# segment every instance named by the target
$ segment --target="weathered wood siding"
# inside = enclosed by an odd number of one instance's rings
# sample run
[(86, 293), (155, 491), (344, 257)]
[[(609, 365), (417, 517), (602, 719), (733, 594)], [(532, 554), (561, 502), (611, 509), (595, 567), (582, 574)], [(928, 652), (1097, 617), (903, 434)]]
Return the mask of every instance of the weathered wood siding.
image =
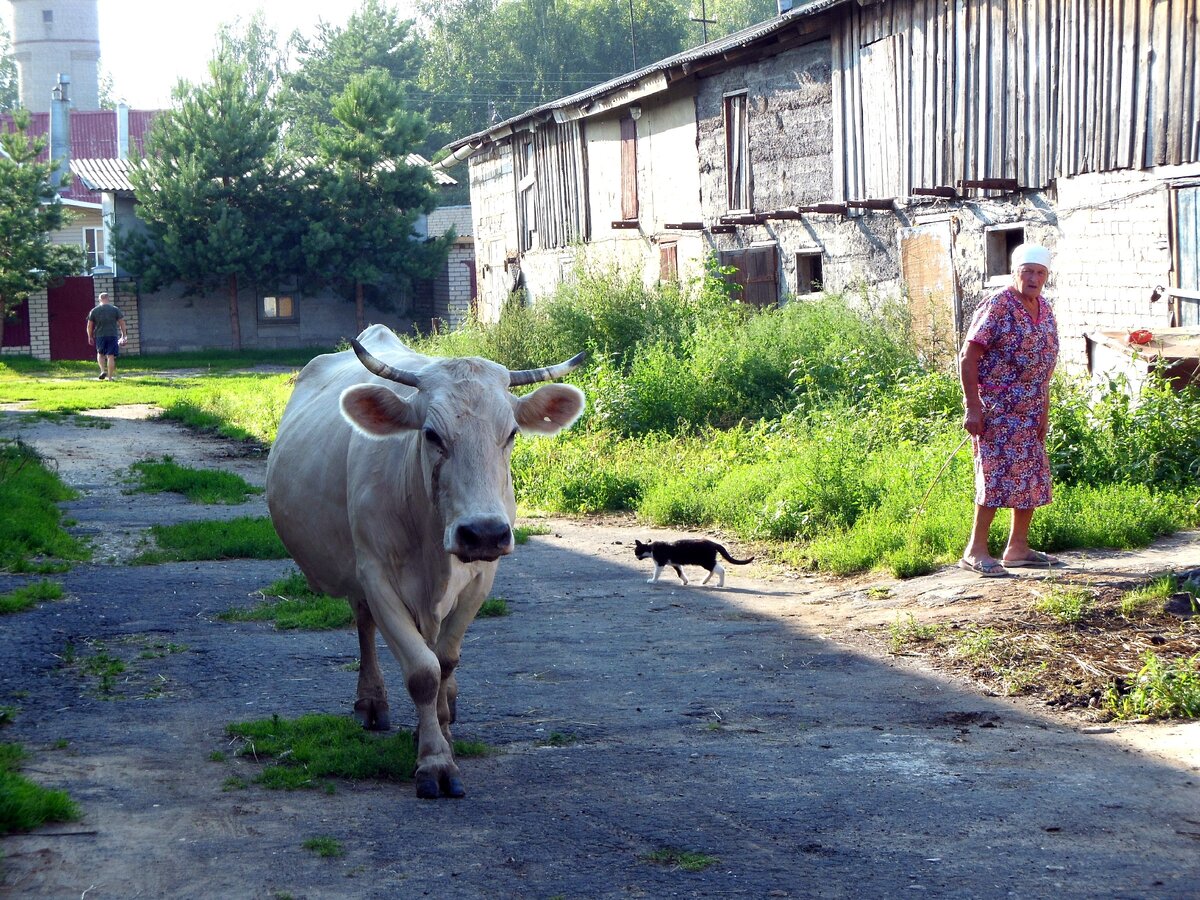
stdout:
[(1092, 172), (1181, 164), (1200, 160), (1200, 72), (1196, 50), (1200, 37), (1200, 0), (898, 0), (863, 7), (848, 3), (832, 34), (833, 92), (835, 115), (835, 189), (839, 199), (910, 195), (911, 189), (958, 185), (959, 180), (1015, 179), (1021, 187), (1041, 189), (1057, 178)]

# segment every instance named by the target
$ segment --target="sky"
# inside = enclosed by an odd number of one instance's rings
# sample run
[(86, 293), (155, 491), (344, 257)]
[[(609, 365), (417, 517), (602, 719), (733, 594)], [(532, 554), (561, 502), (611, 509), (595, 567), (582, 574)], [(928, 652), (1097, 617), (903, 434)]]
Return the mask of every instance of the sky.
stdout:
[[(204, 79), (220, 25), (240, 20), (246, 23), (257, 8), (263, 11), (268, 25), (275, 28), (282, 42), (297, 28), (310, 36), (319, 20), (340, 26), (361, 3), (357, 0), (238, 0), (98, 0), (101, 51), (100, 70), (113, 76), (113, 100), (124, 100), (135, 109), (167, 108), (172, 88), (180, 77), (194, 82)], [(407, 4), (394, 4), (404, 9)]]

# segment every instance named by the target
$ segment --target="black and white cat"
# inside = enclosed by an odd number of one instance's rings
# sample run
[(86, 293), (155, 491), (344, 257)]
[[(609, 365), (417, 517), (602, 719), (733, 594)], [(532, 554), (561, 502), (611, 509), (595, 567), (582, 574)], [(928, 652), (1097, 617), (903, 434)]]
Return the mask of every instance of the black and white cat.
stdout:
[(731, 563), (742, 565), (752, 562), (754, 558), (734, 559), (722, 545), (707, 539), (685, 539), (671, 542), (657, 541), (645, 543), (635, 539), (635, 555), (638, 560), (652, 558), (655, 566), (653, 574), (647, 583), (656, 583), (663, 569), (669, 566), (677, 572), (683, 584), (689, 583), (681, 567), (685, 565), (701, 566), (710, 573), (701, 584), (706, 584), (715, 575), (720, 576), (719, 587), (723, 587), (725, 570), (717, 558), (719, 554)]

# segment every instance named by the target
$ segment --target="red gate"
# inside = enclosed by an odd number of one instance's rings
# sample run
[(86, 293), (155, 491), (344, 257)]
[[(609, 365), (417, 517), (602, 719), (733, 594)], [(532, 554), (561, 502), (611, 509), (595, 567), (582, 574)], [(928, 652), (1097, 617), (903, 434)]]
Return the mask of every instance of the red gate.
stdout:
[(94, 358), (96, 350), (88, 344), (86, 328), (87, 315), (95, 305), (93, 279), (87, 276), (66, 278), (61, 285), (48, 290), (48, 308), (50, 355), (51, 360), (85, 359)]

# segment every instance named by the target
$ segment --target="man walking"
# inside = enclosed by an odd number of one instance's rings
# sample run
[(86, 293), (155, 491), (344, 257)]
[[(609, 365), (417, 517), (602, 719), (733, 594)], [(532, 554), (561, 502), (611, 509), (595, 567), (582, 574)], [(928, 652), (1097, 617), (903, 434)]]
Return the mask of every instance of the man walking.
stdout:
[(116, 380), (116, 360), (119, 353), (119, 347), (127, 341), (126, 325), (122, 311), (113, 304), (107, 291), (99, 294), (98, 304), (89, 313), (87, 319), (87, 332), (89, 345), (95, 345), (97, 363), (99, 367), (99, 380)]

